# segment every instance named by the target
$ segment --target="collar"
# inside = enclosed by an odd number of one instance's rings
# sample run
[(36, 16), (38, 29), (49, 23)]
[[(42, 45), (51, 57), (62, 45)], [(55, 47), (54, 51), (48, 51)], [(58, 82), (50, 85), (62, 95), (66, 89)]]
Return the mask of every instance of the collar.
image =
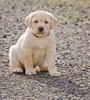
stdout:
[(42, 36), (42, 37), (35, 35), (37, 34), (31, 33), (37, 38), (42, 38), (50, 35), (50, 31), (46, 36)]

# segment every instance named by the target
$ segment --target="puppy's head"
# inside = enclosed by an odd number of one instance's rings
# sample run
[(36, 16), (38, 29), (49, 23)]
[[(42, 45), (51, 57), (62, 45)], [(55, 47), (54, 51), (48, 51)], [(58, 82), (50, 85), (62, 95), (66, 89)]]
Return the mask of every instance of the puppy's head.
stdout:
[(25, 18), (25, 22), (27, 26), (31, 29), (33, 33), (39, 36), (44, 36), (48, 34), (49, 34), (50, 30), (54, 28), (56, 26), (57, 22), (57, 20), (52, 14), (45, 11), (35, 11), (37, 12), (32, 12), (30, 15)]

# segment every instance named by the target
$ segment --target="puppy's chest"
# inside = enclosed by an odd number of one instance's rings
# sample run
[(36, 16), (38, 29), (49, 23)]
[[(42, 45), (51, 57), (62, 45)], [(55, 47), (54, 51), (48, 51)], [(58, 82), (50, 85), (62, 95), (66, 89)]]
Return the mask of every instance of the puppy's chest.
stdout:
[(37, 47), (37, 46), (32, 49), (32, 54), (33, 64), (36, 65), (40, 65), (43, 61), (46, 54), (45, 48), (41, 47)]

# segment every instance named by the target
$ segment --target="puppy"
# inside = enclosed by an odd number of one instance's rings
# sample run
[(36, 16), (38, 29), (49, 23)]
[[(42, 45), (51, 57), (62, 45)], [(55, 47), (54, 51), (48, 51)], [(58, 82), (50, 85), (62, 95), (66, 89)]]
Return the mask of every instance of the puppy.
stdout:
[(23, 69), (25, 69), (25, 73), (29, 75), (37, 74), (35, 73), (38, 71), (48, 71), (51, 76), (59, 76), (60, 74), (60, 72), (57, 72), (56, 68), (55, 67), (55, 51), (56, 53), (55, 40), (53, 30), (57, 23), (57, 19), (50, 13), (41, 10), (41, 11), (32, 12), (32, 13), (25, 18), (25, 22), (27, 26), (26, 32), (21, 36), (15, 45), (11, 46), (9, 53), (10, 65), (10, 70), (13, 72), (23, 72)]

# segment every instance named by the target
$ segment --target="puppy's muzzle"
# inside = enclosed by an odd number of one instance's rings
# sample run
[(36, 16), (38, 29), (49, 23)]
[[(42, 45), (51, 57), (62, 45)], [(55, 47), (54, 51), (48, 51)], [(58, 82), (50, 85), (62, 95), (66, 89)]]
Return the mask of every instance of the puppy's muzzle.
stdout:
[(43, 32), (44, 28), (41, 26), (39, 27), (38, 28), (39, 32)]

